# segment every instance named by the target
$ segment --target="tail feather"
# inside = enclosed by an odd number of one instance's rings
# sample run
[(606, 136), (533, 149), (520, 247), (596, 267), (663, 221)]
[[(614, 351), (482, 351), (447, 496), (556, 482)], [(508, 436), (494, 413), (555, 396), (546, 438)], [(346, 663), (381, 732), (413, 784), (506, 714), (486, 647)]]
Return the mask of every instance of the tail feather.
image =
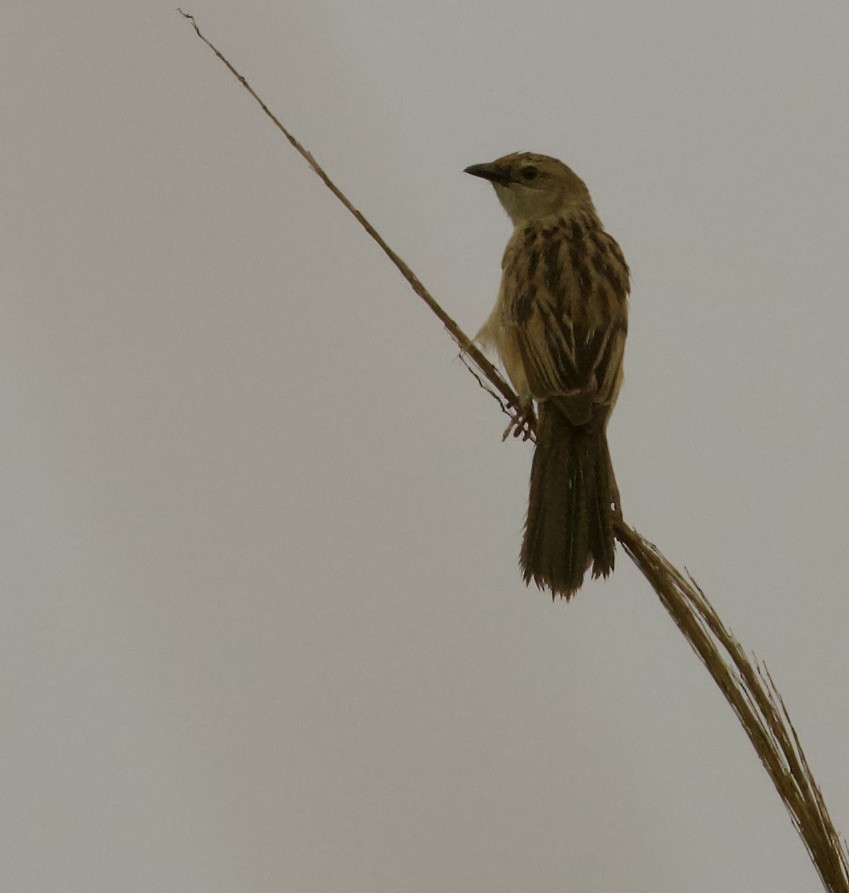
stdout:
[(613, 506), (618, 499), (603, 425), (574, 426), (557, 407), (541, 405), (537, 440), (532, 468), (528, 512), (520, 560), (526, 582), (550, 589), (553, 595), (569, 598), (582, 586), (585, 573), (592, 566), (592, 577), (607, 576), (614, 568)]

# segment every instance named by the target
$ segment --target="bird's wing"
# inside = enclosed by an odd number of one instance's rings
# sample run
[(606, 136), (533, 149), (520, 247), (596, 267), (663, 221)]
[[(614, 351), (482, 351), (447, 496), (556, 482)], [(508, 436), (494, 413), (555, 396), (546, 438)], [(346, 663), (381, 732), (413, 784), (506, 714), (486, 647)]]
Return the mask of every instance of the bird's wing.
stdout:
[(600, 404), (608, 412), (615, 401), (619, 388), (627, 324), (628, 269), (617, 243), (597, 223), (560, 220), (557, 224), (532, 224), (514, 235), (504, 259), (504, 282), (507, 321), (518, 344), (531, 393), (537, 400), (556, 399), (574, 424), (585, 424)]

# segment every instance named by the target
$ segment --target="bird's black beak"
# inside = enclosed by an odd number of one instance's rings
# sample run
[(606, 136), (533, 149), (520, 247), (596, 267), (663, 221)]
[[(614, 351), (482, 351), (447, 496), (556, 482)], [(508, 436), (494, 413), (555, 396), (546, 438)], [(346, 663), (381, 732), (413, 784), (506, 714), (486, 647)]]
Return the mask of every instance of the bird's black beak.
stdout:
[(492, 163), (485, 164), (477, 164), (467, 167), (464, 172), (490, 181), (494, 183), (505, 185), (510, 182), (509, 177), (504, 169), (497, 165)]

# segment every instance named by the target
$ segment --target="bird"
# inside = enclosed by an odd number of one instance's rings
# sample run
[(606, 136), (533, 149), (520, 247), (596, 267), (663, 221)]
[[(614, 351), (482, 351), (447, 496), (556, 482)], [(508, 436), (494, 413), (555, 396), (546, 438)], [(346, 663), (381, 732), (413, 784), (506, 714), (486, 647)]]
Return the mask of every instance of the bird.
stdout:
[(567, 600), (579, 590), (590, 567), (593, 578), (606, 577), (614, 570), (614, 523), (621, 515), (620, 499), (607, 442), (607, 425), (623, 381), (623, 358), (627, 329), (630, 271), (619, 244), (603, 228), (585, 182), (567, 165), (553, 157), (529, 152), (515, 152), (489, 163), (469, 165), (464, 172), (489, 181), (514, 227), (502, 259), (502, 277), (494, 309), (473, 340), (485, 350), (494, 349), (519, 398), (519, 414), (504, 435), (529, 431), (529, 420), (536, 419), (536, 444), (532, 463), (528, 507), (519, 561), (525, 581)]

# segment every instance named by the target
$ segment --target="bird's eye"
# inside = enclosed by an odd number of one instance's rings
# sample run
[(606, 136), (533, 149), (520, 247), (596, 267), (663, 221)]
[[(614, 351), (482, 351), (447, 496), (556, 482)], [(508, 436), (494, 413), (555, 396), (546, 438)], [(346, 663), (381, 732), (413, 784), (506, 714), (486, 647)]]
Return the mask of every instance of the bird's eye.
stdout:
[(523, 180), (528, 181), (534, 180), (537, 176), (538, 172), (536, 168), (532, 166), (526, 166), (521, 169), (519, 173)]

